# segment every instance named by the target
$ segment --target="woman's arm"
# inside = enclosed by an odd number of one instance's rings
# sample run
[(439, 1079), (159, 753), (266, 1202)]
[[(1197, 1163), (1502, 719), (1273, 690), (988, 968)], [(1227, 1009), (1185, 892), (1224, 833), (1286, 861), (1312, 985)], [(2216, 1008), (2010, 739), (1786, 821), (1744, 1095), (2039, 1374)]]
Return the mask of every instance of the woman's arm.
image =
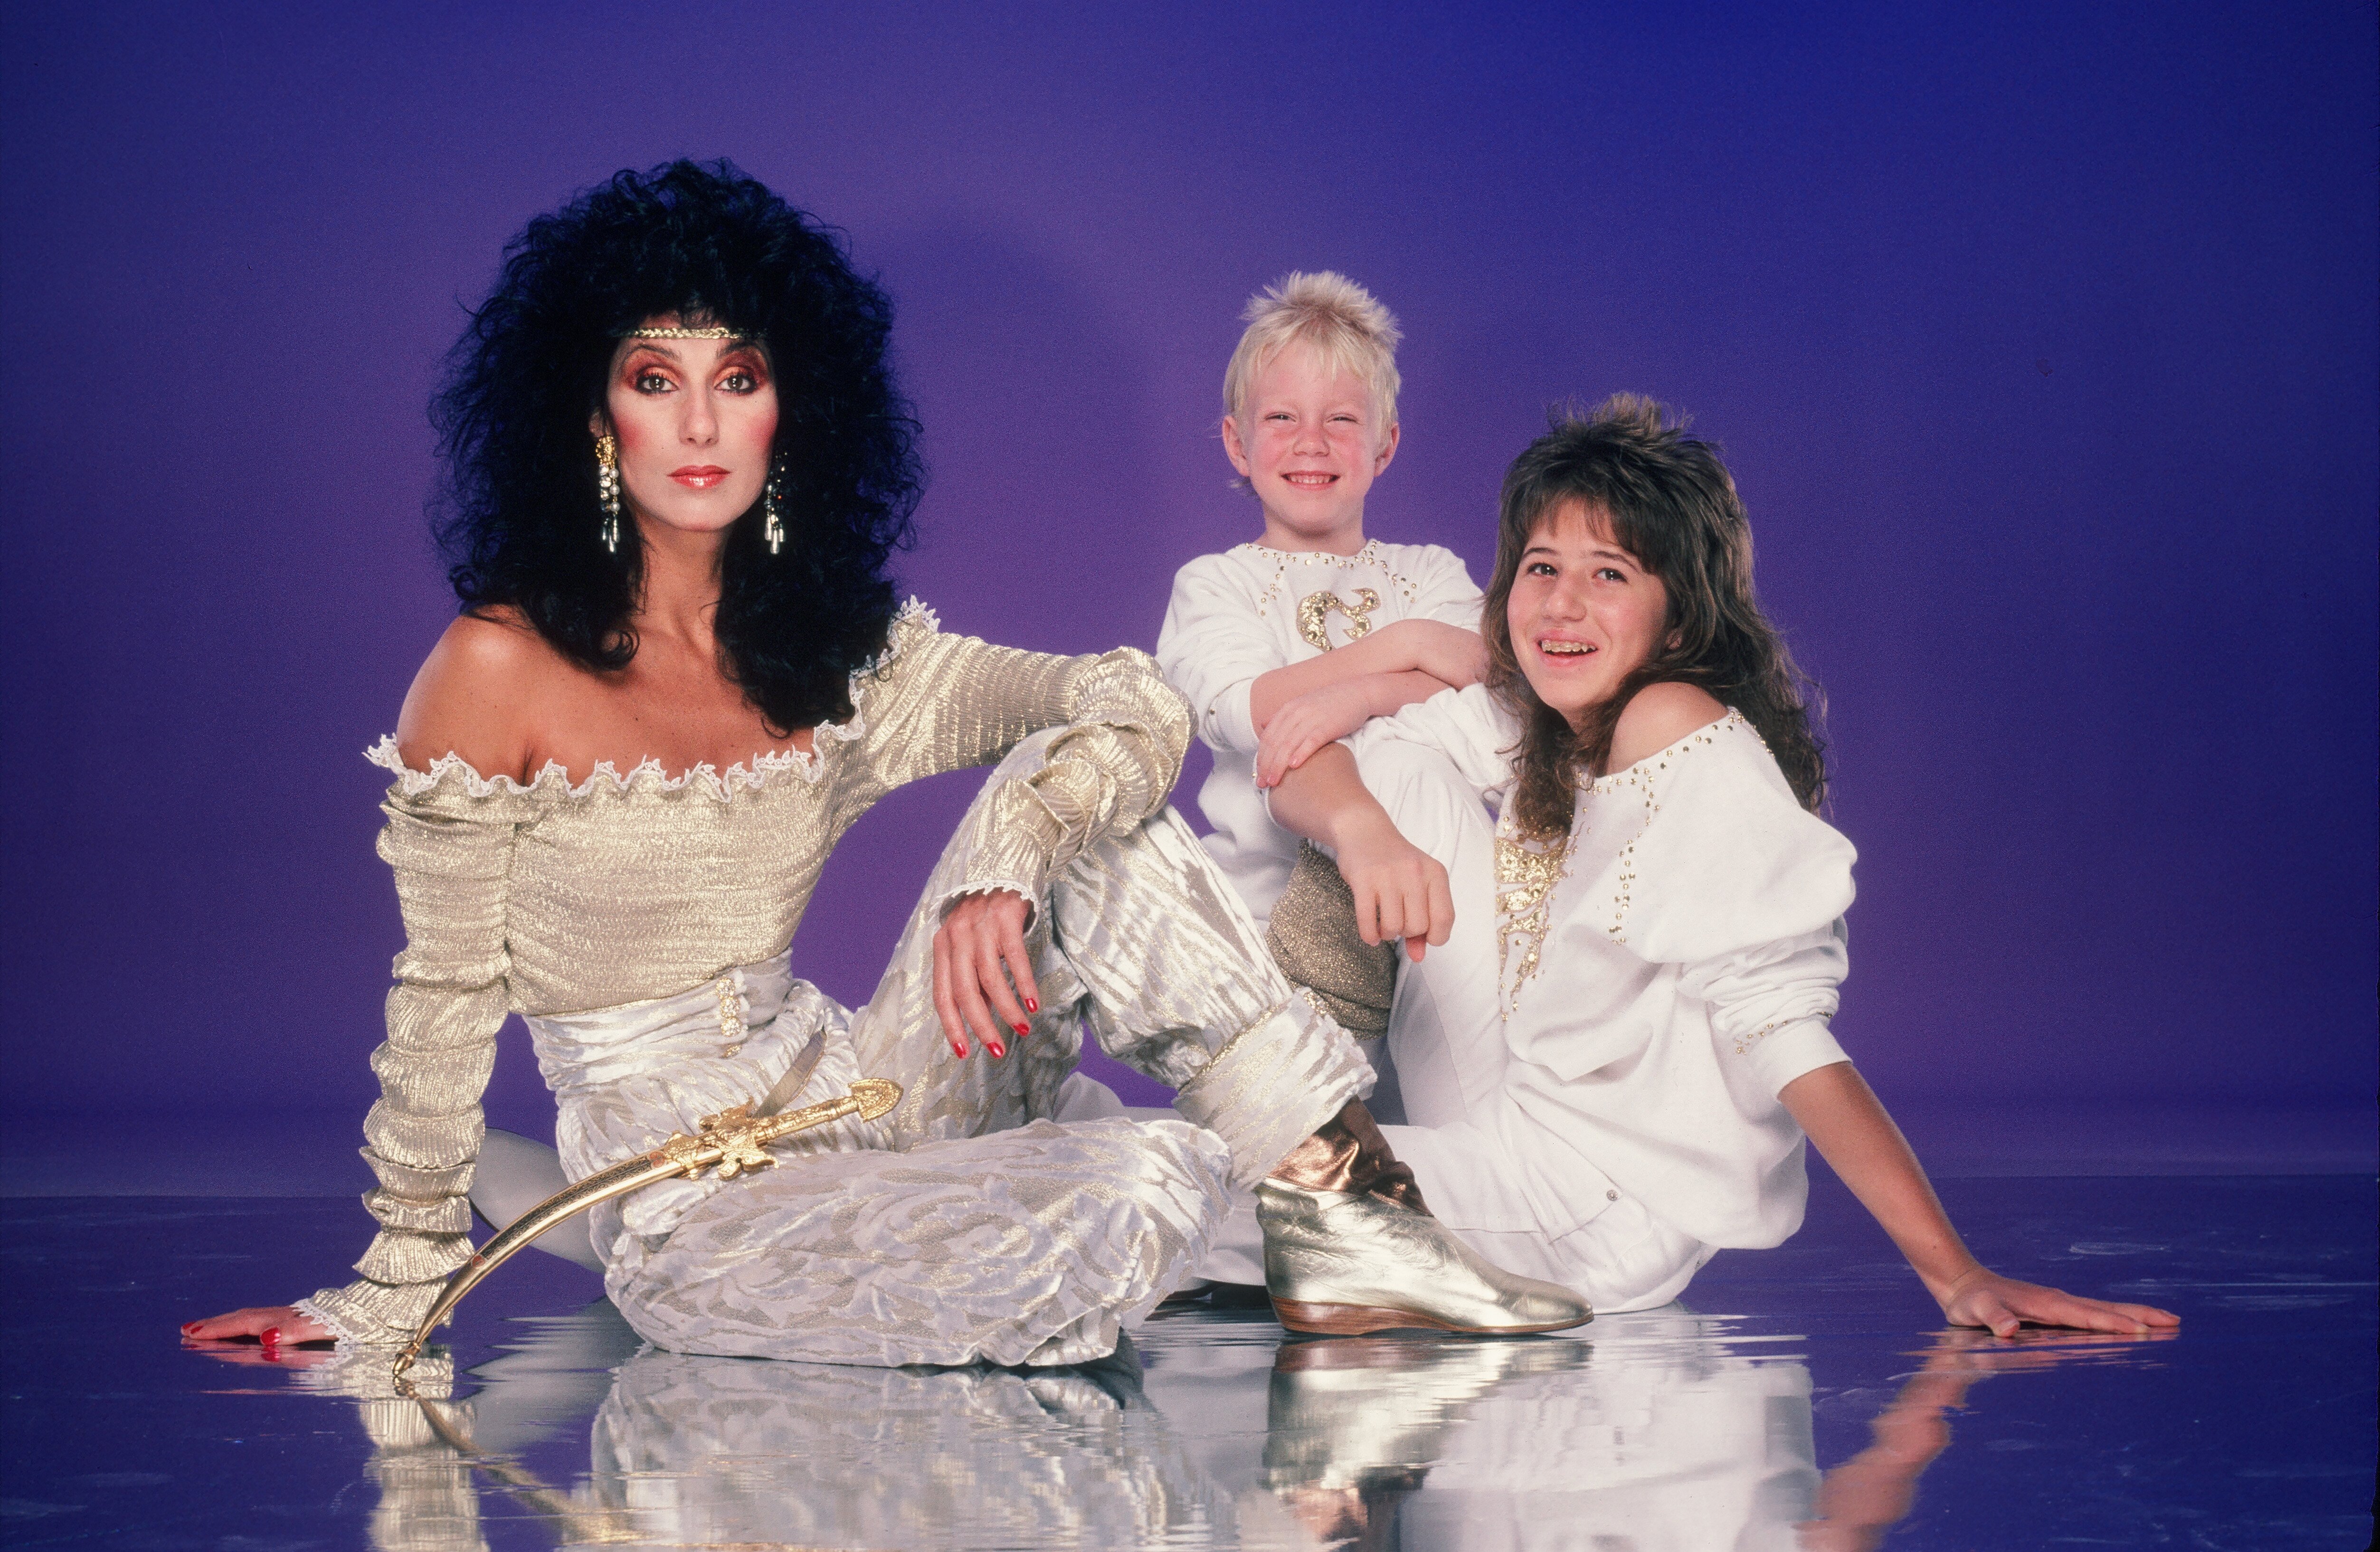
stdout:
[(1101, 837), (1131, 830), (1162, 808), (1186, 752), (1190, 725), (1186, 706), (1145, 654), (1131, 649), (1074, 659), (1026, 652), (936, 632), (921, 619), (896, 626), (897, 655), (885, 674), (859, 685), (867, 759), (875, 793), (917, 777), (998, 759), (1030, 734), (1059, 726), (1037, 769), (1009, 780), (976, 808), (964, 877), (944, 898), (945, 916), (934, 944), (934, 1000), (955, 1055), (966, 1056), (969, 1031), (995, 1056), (1005, 1055), (1004, 1029), (1022, 1036), (1039, 1007), (1023, 932), (1052, 874)]
[[(387, 819), (376, 849), (394, 872), (407, 938), (386, 1006), (386, 1040), (371, 1057), (382, 1094), (365, 1120), (366, 1154), (379, 1182), (364, 1200), (382, 1229), (357, 1267), (359, 1280), (311, 1295), (307, 1315), (294, 1305), (255, 1307), (188, 1323), (183, 1334), (201, 1340), (252, 1336), (287, 1344), (349, 1337), (371, 1345), (408, 1338), (449, 1274), (469, 1255), (472, 1220), (467, 1194), (483, 1128), (480, 1104), (508, 1006), (505, 895), (522, 799), (495, 794), (475, 798), (459, 792), (459, 776), (429, 792), (402, 777), (382, 806)], [(398, 752), (407, 769), (424, 770), (444, 755), (457, 754), (483, 775), (518, 774), (527, 740), (503, 711), (520, 674), (536, 667), (517, 630), (466, 617), (451, 626), (417, 677), (398, 722)]]
[(2131, 1333), (2179, 1325), (2179, 1316), (2153, 1306), (2096, 1301), (1998, 1276), (1978, 1263), (1957, 1234), (1905, 1139), (1861, 1075), (1849, 1062), (1839, 1062), (1807, 1072), (1786, 1085), (1778, 1097), (1815, 1146), (1899, 1247), (1953, 1325), (1987, 1327), (2001, 1337), (2010, 1336), (2024, 1323)]
[(1286, 828), (1331, 850), (1354, 895), (1358, 932), (1367, 945), (1402, 937), (1412, 960), (1423, 959), (1426, 945), (1446, 943), (1454, 917), (1445, 867), (1404, 838), (1361, 780), (1352, 750), (1334, 741), (1324, 746), (1299, 768), (1287, 771), (1269, 800), (1273, 818)]

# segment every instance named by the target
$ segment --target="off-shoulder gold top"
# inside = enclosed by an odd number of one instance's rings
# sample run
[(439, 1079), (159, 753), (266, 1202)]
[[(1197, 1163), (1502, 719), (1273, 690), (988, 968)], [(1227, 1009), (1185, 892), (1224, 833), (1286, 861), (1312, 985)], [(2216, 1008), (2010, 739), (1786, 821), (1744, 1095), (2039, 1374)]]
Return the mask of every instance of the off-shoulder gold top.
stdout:
[(380, 1182), (365, 1202), (382, 1228), (356, 1268), (363, 1279), (301, 1303), (337, 1330), (409, 1335), (445, 1277), (469, 1255), (468, 1184), (483, 1133), (480, 1102), (505, 1014), (573, 1012), (679, 993), (734, 967), (785, 952), (833, 843), (879, 797), (905, 782), (996, 760), (1028, 734), (1070, 724), (1044, 768), (980, 807), (974, 864), (962, 892), (1003, 886), (1038, 899), (1050, 873), (1091, 840), (1137, 824), (1162, 806), (1177, 775), (1190, 730), (1185, 708), (1146, 655), (1130, 649), (1078, 659), (1029, 653), (940, 633), (930, 612), (913, 602), (901, 615), (879, 662), (852, 680), (853, 717), (815, 730), (815, 753), (771, 756), (719, 772), (707, 765), (673, 778), (650, 760), (623, 776), (607, 763), (578, 785), (551, 763), (525, 786), (503, 775), (488, 781), (452, 755), (414, 771), (385, 739), (368, 757), (395, 772), (377, 851), (394, 869), (407, 938), (387, 1004), (387, 1038), (371, 1058), (383, 1092), (365, 1121), (366, 1156)]

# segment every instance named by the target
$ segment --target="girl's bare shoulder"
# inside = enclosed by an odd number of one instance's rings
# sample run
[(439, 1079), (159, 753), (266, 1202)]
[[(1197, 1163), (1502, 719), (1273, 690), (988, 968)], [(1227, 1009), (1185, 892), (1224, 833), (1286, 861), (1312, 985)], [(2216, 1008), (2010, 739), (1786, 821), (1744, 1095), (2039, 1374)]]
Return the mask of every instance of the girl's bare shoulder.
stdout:
[(1663, 682), (1648, 685), (1633, 696), (1621, 712), (1614, 729), (1607, 769), (1622, 770), (1726, 716), (1728, 708), (1701, 687), (1679, 682)]

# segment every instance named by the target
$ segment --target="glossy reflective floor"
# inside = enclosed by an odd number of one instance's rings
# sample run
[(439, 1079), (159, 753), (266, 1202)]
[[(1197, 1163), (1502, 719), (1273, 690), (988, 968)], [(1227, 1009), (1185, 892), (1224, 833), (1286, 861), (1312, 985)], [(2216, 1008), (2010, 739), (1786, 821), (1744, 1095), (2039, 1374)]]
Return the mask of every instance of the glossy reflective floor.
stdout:
[(0, 1543), (9, 1546), (261, 1549), (638, 1546), (897, 1548), (1255, 1547), (1698, 1549), (1710, 1548), (2363, 1548), (2371, 1538), (2375, 1375), (2374, 1184), (2368, 1177), (1949, 1180), (1943, 1195), (1985, 1259), (2014, 1274), (2177, 1308), (2187, 1323), (2172, 1340), (1992, 1340), (1937, 1332), (1931, 1304), (1839, 1184), (1820, 1180), (1805, 1231), (1782, 1250), (1723, 1255), (1670, 1309), (1599, 1320), (1576, 1335), (1489, 1342), (1388, 1338), (1289, 1343), (1262, 1310), (1206, 1309), (1153, 1319), (1115, 1362), (1064, 1371), (884, 1371), (700, 1358), (642, 1351), (584, 1273), (543, 1256), (521, 1256), (466, 1303), (444, 1363), (424, 1365), (443, 1401), (372, 1399), (379, 1373), (314, 1352), (274, 1365), (256, 1348), (181, 1345), (179, 1320), (332, 1276), (361, 1241), (352, 1202), (261, 1199), (17, 1198), (5, 1210), (6, 1360)]

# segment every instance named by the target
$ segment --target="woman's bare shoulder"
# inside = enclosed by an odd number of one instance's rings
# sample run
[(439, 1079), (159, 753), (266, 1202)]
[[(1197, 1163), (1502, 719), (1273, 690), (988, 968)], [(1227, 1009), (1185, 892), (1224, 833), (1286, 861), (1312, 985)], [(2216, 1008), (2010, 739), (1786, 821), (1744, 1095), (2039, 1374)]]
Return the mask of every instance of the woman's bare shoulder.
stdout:
[(1625, 770), (1691, 734), (1727, 716), (1727, 707), (1701, 687), (1679, 682), (1663, 682), (1648, 685), (1635, 694), (1623, 709), (1614, 729), (1607, 769), (1615, 771)]
[(503, 773), (525, 781), (529, 738), (528, 710), (570, 665), (515, 611), (501, 608), (461, 614), (447, 627), (415, 677), (401, 709), (396, 734), (399, 751), (407, 765), (419, 770), (449, 754), (460, 757), (484, 778)]

